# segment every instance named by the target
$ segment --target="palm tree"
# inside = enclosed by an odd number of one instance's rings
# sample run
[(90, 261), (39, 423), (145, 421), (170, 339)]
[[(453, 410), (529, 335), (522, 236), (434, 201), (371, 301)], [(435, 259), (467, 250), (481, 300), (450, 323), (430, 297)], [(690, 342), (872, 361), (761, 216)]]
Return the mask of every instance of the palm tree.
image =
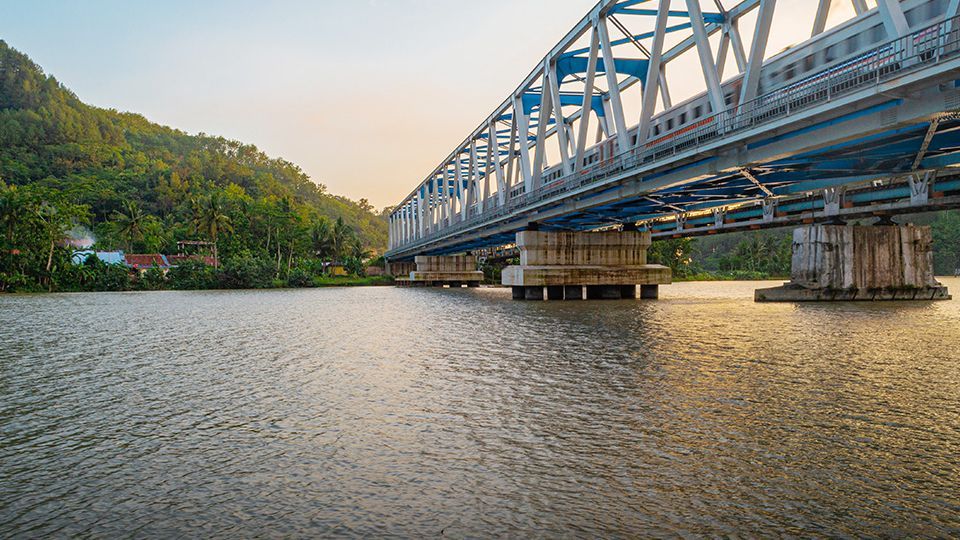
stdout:
[(213, 244), (215, 268), (219, 266), (217, 244), (219, 233), (233, 231), (231, 219), (227, 214), (223, 201), (218, 193), (212, 193), (209, 197), (193, 200), (194, 215), (193, 220), (193, 226), (196, 233), (206, 236)]
[(333, 252), (332, 232), (330, 222), (326, 217), (321, 216), (311, 227), (311, 241), (314, 254), (321, 259), (325, 259), (331, 256)]
[(133, 241), (142, 239), (144, 226), (147, 217), (139, 206), (133, 201), (126, 201), (121, 211), (115, 211), (113, 216), (117, 233), (124, 241), (125, 247), (129, 252)]
[(368, 259), (370, 256), (370, 252), (365, 249), (362, 242), (360, 238), (354, 235), (349, 245), (350, 251), (352, 257), (361, 261)]
[(351, 239), (355, 236), (355, 231), (343, 221), (342, 217), (338, 217), (331, 232), (331, 245), (334, 257), (338, 258), (343, 258), (347, 253), (347, 249), (350, 244)]

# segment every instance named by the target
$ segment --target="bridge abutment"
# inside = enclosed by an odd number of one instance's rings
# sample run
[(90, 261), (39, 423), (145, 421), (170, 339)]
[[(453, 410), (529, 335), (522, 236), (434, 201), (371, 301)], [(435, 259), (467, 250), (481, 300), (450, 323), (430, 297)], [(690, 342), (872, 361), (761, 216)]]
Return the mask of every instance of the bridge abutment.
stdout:
[(396, 283), (401, 286), (426, 286), (459, 288), (465, 285), (469, 287), (477, 287), (483, 279), (483, 272), (478, 270), (477, 257), (470, 255), (452, 255), (448, 256), (415, 256), (415, 268), (407, 276), (397, 279)]
[(791, 270), (791, 281), (780, 287), (760, 289), (755, 292), (755, 300), (759, 302), (839, 301), (868, 300), (947, 300), (951, 298), (947, 289), (935, 279), (933, 271), (932, 236), (930, 227), (923, 226), (883, 224), (872, 226), (815, 225), (794, 229)]
[(529, 231), (517, 232), (516, 245), (520, 252), (520, 264), (506, 267), (502, 273), (502, 284), (513, 287), (513, 299), (542, 300), (545, 292), (548, 300), (616, 299), (637, 297), (637, 286), (641, 285), (641, 298), (656, 298), (658, 285), (671, 283), (671, 271), (666, 266), (647, 264), (647, 250), (651, 243), (650, 233), (637, 231), (569, 232)]

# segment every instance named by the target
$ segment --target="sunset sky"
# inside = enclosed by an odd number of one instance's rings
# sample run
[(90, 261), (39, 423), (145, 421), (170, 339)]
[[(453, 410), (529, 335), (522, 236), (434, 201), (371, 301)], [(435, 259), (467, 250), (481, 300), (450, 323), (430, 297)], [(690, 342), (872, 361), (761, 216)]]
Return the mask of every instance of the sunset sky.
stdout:
[[(512, 91), (543, 55), (596, 3), (592, 0), (490, 0), (478, 1), (428, 0), (304, 1), (262, 2), (233, 0), (141, 2), (102, 0), (84, 2), (0, 0), (0, 39), (27, 54), (89, 104), (141, 113), (151, 120), (190, 132), (204, 132), (255, 144), (270, 155), (298, 163), (315, 181), (325, 184), (330, 192), (368, 200), (379, 208), (399, 201)], [(781, 0), (769, 51), (774, 52), (808, 36), (813, 0)], [(700, 84), (696, 71), (680, 70), (672, 78), (673, 85)], [(836, 21), (843, 17), (851, 2), (837, 0)], [(743, 28), (745, 40), (749, 41), (751, 28)], [(704, 8), (713, 12), (712, 2), (703, 1)]]

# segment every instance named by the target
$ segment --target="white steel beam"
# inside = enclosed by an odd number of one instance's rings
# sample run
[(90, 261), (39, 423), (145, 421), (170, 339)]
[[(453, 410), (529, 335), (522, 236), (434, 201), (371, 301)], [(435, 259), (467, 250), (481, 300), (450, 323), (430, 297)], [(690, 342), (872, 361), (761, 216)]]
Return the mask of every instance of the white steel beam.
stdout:
[(547, 136), (547, 130), (549, 119), (552, 114), (553, 105), (552, 100), (552, 94), (549, 90), (549, 63), (545, 61), (543, 65), (542, 87), (540, 107), (538, 117), (536, 138), (534, 148), (534, 156), (531, 174), (532, 180), (532, 187), (526, 191), (530, 193), (542, 185), (542, 180), (543, 166), (545, 162), (545, 140)]
[[(495, 123), (490, 121), (488, 131), (488, 161), (492, 162), (493, 170), (496, 180), (498, 205), (503, 206), (506, 200), (506, 183), (504, 177), (504, 172), (501, 163), (500, 152)], [(488, 166), (488, 175), (489, 177), (490, 171)]]
[(909, 27), (904, 14), (899, 0), (877, 0), (878, 8), (885, 27), (890, 38), (895, 39), (899, 38), (905, 35), (909, 32)]
[(758, 11), (757, 21), (741, 90), (740, 106), (756, 98), (760, 80), (760, 73), (764, 58), (771, 26), (777, 0), (761, 0)]
[(698, 0), (686, 0), (687, 7), (692, 27), (694, 40), (699, 54), (701, 66), (705, 80), (709, 97), (714, 114), (719, 114), (725, 110), (725, 103), (713, 55), (711, 49), (703, 15)]
[(814, 21), (811, 37), (821, 34), (825, 29), (827, 20), (831, 6), (832, 0), (819, 0), (818, 7)]
[(626, 151), (628, 144), (627, 131), (616, 68), (605, 15), (598, 18), (595, 24), (598, 31), (598, 36), (603, 58), (605, 75), (607, 80), (609, 100), (618, 142), (619, 152)]
[(653, 114), (655, 110), (661, 67), (662, 56), (669, 14), (670, 0), (661, 0), (655, 24), (654, 37), (648, 66), (646, 82), (642, 90), (642, 102), (639, 125), (637, 136), (636, 147), (640, 148), (646, 143)]
[(466, 203), (461, 212), (463, 219), (469, 218), (469, 210), (475, 205), (479, 205), (478, 189), (477, 162), (476, 141), (471, 139), (469, 149), (468, 160), (467, 183), (465, 197)]
[(517, 120), (517, 141), (519, 145), (520, 159), (520, 177), (525, 187), (525, 192), (530, 193), (533, 189), (533, 175), (529, 147), (529, 115), (525, 114), (522, 104), (522, 99), (518, 96), (514, 96), (514, 116)]
[(568, 133), (566, 121), (563, 114), (559, 90), (559, 82), (557, 79), (556, 64), (553, 60), (547, 63), (548, 70), (545, 74), (545, 80), (549, 82), (548, 88), (550, 92), (553, 105), (553, 114), (556, 120), (555, 132), (558, 140), (561, 163), (563, 168), (563, 174), (568, 174), (572, 173), (572, 168), (570, 163)]
[(731, 43), (731, 47), (733, 51), (738, 70), (741, 74), (745, 71), (747, 63), (746, 55), (741, 35), (739, 29), (739, 25), (737, 20), (733, 20), (730, 25), (729, 32)]
[(507, 192), (504, 196), (507, 201), (509, 198), (509, 191), (511, 191), (515, 183), (515, 171), (520, 171), (517, 162), (519, 160), (518, 151), (516, 147), (517, 135), (517, 116), (515, 111), (511, 116), (511, 123), (509, 133), (509, 139), (507, 161), (507, 165), (505, 183), (507, 187)]
[(582, 170), (590, 119), (590, 114), (592, 110), (593, 93), (599, 52), (599, 37), (597, 28), (593, 27), (590, 32), (590, 50), (588, 56), (587, 73), (586, 71), (584, 94), (579, 126), (578, 133), (576, 140), (577, 145), (574, 160), (574, 170), (578, 171)]
[(722, 30), (716, 60), (717, 69), (722, 79), (727, 60), (727, 56), (730, 44), (729, 25), (727, 22)]
[(665, 110), (672, 107), (672, 101), (666, 75), (666, 63), (662, 63), (658, 79), (661, 100)]
[(868, 10), (865, 0), (852, 0), (852, 4), (854, 8), (856, 15), (860, 15), (867, 12)]

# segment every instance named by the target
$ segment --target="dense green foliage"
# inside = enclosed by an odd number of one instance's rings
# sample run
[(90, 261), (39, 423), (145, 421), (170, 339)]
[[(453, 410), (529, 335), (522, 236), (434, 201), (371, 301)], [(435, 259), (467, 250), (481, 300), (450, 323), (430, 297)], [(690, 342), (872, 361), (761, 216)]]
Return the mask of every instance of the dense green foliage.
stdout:
[[(22, 54), (0, 41), (0, 183), (0, 216), (4, 229), (0, 251), (0, 289), (62, 289), (66, 280), (85, 279), (73, 275), (78, 269), (69, 269), (69, 249), (57, 245), (66, 232), (80, 225), (92, 233), (97, 249), (174, 253), (179, 240), (215, 241), (229, 284), (285, 281), (295, 268), (316, 278), (316, 260), (348, 260), (356, 270), (368, 252), (382, 251), (386, 244), (385, 213), (376, 213), (366, 201), (355, 202), (328, 193), (292, 163), (268, 157), (254, 146), (202, 134), (194, 136), (146, 121), (142, 116), (88, 106)], [(189, 282), (194, 289), (213, 282), (199, 278)], [(97, 288), (89, 278), (81, 288)]]

